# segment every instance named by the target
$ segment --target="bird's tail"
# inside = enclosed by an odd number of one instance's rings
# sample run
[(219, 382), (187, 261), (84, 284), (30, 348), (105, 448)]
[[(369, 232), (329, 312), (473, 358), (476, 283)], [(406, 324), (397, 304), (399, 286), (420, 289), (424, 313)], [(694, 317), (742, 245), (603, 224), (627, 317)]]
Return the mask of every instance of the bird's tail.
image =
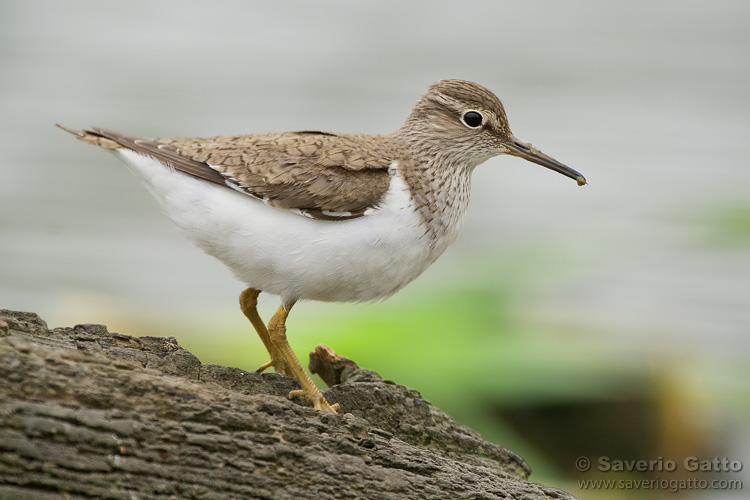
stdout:
[(87, 130), (77, 130), (66, 127), (56, 123), (55, 125), (59, 128), (76, 136), (80, 140), (89, 144), (109, 149), (118, 149), (123, 147), (116, 142), (100, 135), (93, 131)]

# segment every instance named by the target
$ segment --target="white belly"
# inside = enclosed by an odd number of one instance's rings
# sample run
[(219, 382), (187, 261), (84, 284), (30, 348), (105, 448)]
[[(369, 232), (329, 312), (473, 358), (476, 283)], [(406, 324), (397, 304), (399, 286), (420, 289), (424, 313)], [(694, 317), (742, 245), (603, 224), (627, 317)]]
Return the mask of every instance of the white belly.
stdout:
[(426, 235), (422, 220), (412, 207), (412, 199), (405, 183), (393, 167), (391, 184), (380, 208), (368, 215), (347, 221), (326, 221), (310, 219), (280, 208), (269, 206), (247, 195), (178, 172), (153, 159), (128, 150), (116, 150), (115, 154), (141, 179), (165, 212), (192, 241), (229, 267), (237, 277), (251, 287), (280, 296), (285, 303), (290, 304), (300, 299), (327, 301), (365, 301), (388, 297), (417, 277), (441, 254), (452, 240), (436, 246)]

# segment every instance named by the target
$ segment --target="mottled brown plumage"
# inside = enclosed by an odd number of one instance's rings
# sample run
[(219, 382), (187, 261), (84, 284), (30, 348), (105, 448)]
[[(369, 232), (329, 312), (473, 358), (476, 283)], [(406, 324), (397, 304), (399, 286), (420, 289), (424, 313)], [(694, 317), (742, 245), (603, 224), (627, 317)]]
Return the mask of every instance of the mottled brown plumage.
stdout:
[(185, 173), (219, 184), (237, 189), (264, 200), (270, 205), (288, 209), (295, 209), (315, 218), (346, 219), (362, 216), (367, 209), (375, 207), (387, 190), (389, 183), (388, 167), (396, 155), (388, 136), (335, 134), (314, 131), (193, 138), (143, 139), (96, 127), (77, 133), (82, 140), (101, 147), (112, 148), (124, 147), (153, 157)]
[(176, 138), (159, 140), (177, 148), (180, 154), (193, 160), (207, 163), (254, 195), (267, 200), (268, 204), (282, 208), (358, 215), (362, 215), (366, 209), (376, 206), (388, 188), (389, 180), (388, 167), (396, 155), (392, 143), (387, 136), (334, 134), (314, 131), (231, 136), (206, 139), (194, 139)]

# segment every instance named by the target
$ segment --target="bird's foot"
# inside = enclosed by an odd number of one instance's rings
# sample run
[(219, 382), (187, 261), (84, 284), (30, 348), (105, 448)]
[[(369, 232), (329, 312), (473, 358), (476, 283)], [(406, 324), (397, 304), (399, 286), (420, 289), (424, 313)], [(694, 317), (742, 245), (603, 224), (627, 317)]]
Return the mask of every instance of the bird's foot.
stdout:
[(256, 369), (256, 373), (261, 373), (265, 371), (267, 369), (273, 366), (273, 361), (268, 361), (268, 362), (262, 365), (258, 368)]
[(307, 398), (316, 410), (327, 411), (333, 413), (338, 413), (340, 407), (338, 403), (331, 405), (317, 389), (310, 394), (303, 390), (299, 389), (290, 392), (288, 396), (289, 400), (295, 397), (303, 396)]
[(276, 360), (272, 359), (266, 363), (265, 363), (256, 369), (256, 373), (261, 373), (268, 369), (272, 367), (276, 373), (284, 374), (289, 375), (293, 375), (292, 371), (287, 362), (282, 360)]

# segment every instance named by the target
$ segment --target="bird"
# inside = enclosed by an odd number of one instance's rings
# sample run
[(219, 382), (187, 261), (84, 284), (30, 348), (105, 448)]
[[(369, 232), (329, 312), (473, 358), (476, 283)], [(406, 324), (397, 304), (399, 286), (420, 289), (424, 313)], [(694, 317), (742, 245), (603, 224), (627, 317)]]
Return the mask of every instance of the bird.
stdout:
[[(288, 343), (285, 323), (292, 307), (300, 300), (332, 302), (364, 302), (388, 298), (420, 275), (456, 240), (468, 211), (472, 170), (490, 158), (505, 154), (519, 157), (574, 179), (578, 185), (588, 184), (584, 176), (512, 134), (501, 99), (485, 87), (467, 80), (443, 79), (432, 84), (418, 100), (399, 129), (389, 134), (349, 134), (314, 130), (196, 138), (179, 137), (152, 139), (137, 137), (98, 127), (78, 130), (55, 124), (84, 142), (111, 151), (137, 176), (165, 213), (189, 239), (206, 252), (223, 262), (245, 286), (239, 297), (240, 308), (262, 340), (271, 359), (257, 370), (271, 369), (298, 378), (301, 389), (290, 392), (289, 398), (304, 396), (316, 410), (338, 413), (339, 404), (330, 404), (305, 371)], [(280, 305), (266, 325), (257, 311), (257, 298), (262, 291), (280, 297)]]

